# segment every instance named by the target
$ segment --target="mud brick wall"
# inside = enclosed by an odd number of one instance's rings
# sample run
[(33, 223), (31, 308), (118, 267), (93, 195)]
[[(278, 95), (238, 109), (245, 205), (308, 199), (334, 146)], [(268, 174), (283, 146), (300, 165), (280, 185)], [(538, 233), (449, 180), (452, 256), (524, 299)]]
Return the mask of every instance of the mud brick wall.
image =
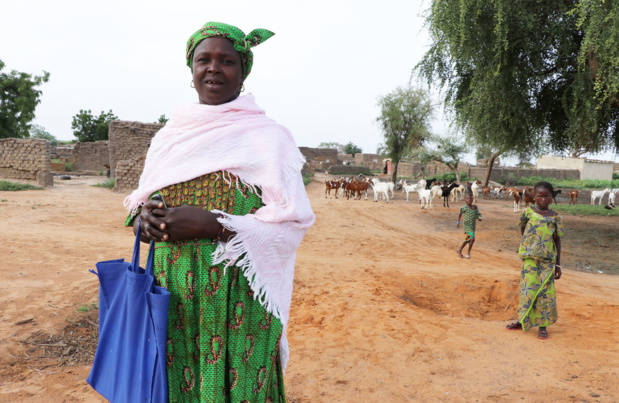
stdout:
[(6, 139), (0, 139), (0, 178), (9, 179), (36, 180), (40, 186), (53, 186), (53, 180), (50, 170), (50, 145), (47, 140), (37, 139), (26, 139), (8, 138)]
[(114, 191), (125, 193), (129, 193), (138, 188), (139, 181), (144, 165), (145, 159), (145, 155), (134, 159), (119, 161), (116, 166), (116, 184), (114, 188)]
[[(580, 171), (576, 169), (531, 169), (511, 167), (504, 167), (500, 168), (494, 167), (491, 174), (490, 180), (495, 181), (502, 179), (506, 179), (511, 176), (518, 177), (527, 177), (534, 176), (558, 179), (580, 179)], [(469, 177), (476, 177), (480, 180), (484, 179), (488, 168), (476, 167), (469, 167), (467, 173)], [(467, 172), (463, 168), (462, 172)]]
[(95, 142), (76, 143), (73, 150), (76, 166), (74, 168), (77, 170), (104, 171), (106, 170), (105, 164), (109, 164), (109, 150), (108, 141), (99, 141)]
[(299, 147), (300, 151), (305, 158), (307, 162), (312, 163), (313, 161), (313, 167), (315, 171), (326, 171), (333, 165), (337, 165), (338, 161), (338, 153), (336, 149), (320, 148)]
[[(146, 155), (149, 146), (152, 138), (164, 125), (155, 123), (145, 123), (129, 121), (121, 121), (117, 120), (110, 123), (108, 137), (109, 163), (111, 167), (111, 176), (116, 177), (116, 169), (119, 161), (123, 161), (138, 160)], [(138, 180), (141, 172), (136, 176)]]

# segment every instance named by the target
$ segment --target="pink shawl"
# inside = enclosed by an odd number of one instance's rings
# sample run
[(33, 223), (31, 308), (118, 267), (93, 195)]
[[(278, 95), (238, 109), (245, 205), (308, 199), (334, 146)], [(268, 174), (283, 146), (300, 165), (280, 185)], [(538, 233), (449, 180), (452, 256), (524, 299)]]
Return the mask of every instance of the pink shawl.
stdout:
[(229, 230), (237, 233), (228, 243), (220, 243), (213, 255), (213, 263), (235, 264), (242, 269), (260, 303), (271, 313), (282, 321), (283, 327), (280, 349), (281, 367), (285, 368), (289, 357), (286, 330), (290, 309), (296, 253), (304, 235), (314, 222), (314, 216), (300, 174), (304, 159), (288, 130), (266, 116), (264, 111), (257, 106), (252, 95), (248, 94), (228, 103), (216, 106), (193, 104), (177, 107), (171, 118), (152, 140), (138, 188), (125, 199), (125, 207), (134, 212), (154, 192), (170, 185), (187, 181), (205, 174), (221, 170), (236, 175), (243, 183), (261, 188), (264, 206), (251, 215), (236, 216), (213, 210), (224, 215), (219, 221)]

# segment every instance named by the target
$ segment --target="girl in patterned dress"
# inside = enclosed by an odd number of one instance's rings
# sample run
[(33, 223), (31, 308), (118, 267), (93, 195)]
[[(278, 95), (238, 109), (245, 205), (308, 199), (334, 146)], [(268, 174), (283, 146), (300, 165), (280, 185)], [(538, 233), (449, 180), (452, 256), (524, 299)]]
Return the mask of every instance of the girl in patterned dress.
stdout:
[(287, 129), (268, 118), (256, 104), (251, 94), (240, 96), (244, 81), (251, 70), (253, 58), (251, 49), (274, 34), (261, 28), (246, 34), (230, 25), (210, 21), (193, 34), (187, 43), (186, 56), (199, 102), (177, 107), (170, 120), (152, 140), (138, 187), (125, 201), (131, 213), (126, 224), (141, 232), (143, 242), (155, 241), (154, 269), (156, 281), (170, 292), (170, 305), (168, 314), (166, 363), (170, 402), (286, 402), (283, 374), (288, 357), (286, 330), (290, 307), (296, 250), (314, 218), (300, 173), (304, 159)]
[(560, 215), (548, 208), (553, 199), (554, 189), (550, 183), (543, 181), (537, 183), (534, 188), (535, 207), (524, 210), (518, 223), (521, 229), (522, 239), (519, 250), (519, 256), (523, 261), (519, 293), (518, 321), (507, 325), (507, 329), (512, 330), (520, 329), (527, 331), (532, 327), (539, 327), (537, 337), (541, 339), (548, 339), (547, 326), (554, 324), (558, 319), (554, 280), (560, 279), (562, 274), (560, 262), (561, 252), (561, 238), (563, 234), (563, 228)]

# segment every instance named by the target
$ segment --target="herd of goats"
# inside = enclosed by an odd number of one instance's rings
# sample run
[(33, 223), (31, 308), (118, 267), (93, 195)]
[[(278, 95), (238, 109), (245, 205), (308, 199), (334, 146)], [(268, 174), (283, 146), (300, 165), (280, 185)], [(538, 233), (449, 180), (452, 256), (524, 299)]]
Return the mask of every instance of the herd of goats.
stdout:
[[(325, 180), (325, 197), (331, 197), (332, 190), (335, 198), (342, 197), (357, 199), (361, 199), (363, 193), (367, 201), (369, 187), (373, 190), (375, 203), (382, 199), (388, 203), (390, 198), (389, 193), (394, 197), (394, 190), (402, 188), (402, 193), (406, 193), (406, 202), (409, 202), (409, 192), (417, 192), (422, 209), (432, 208), (434, 199), (443, 198), (443, 207), (449, 207), (450, 197), (452, 202), (464, 199), (465, 193), (473, 194), (473, 203), (477, 202), (477, 198), (481, 193), (484, 199), (501, 198), (507, 199), (512, 196), (514, 203), (514, 212), (520, 211), (520, 206), (523, 202), (527, 208), (529, 204), (535, 204), (533, 188), (527, 186), (523, 188), (499, 186), (491, 187), (481, 186), (481, 181), (469, 182), (465, 184), (449, 183), (447, 181), (439, 182), (435, 179), (422, 179), (414, 184), (408, 184), (406, 180), (400, 180), (397, 184), (389, 180), (385, 181), (378, 178), (369, 178), (359, 174), (359, 177), (348, 177), (337, 180)], [(603, 191), (591, 191), (591, 202), (593, 206), (598, 198), (598, 204), (602, 203), (603, 197), (608, 193), (608, 203), (604, 208), (611, 209), (615, 208), (615, 196), (619, 193), (619, 189), (606, 188)], [(579, 190), (569, 191), (570, 204), (577, 204)], [(556, 205), (556, 196), (561, 193), (561, 189), (554, 190), (553, 198)]]

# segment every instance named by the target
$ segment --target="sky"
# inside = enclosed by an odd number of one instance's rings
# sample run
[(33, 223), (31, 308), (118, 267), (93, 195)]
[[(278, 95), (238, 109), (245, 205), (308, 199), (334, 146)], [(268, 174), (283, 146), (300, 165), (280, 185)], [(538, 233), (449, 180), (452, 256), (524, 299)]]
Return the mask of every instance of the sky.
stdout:
[[(169, 118), (174, 106), (197, 101), (196, 91), (190, 87), (191, 73), (185, 62), (185, 45), (188, 38), (208, 21), (224, 22), (237, 26), (246, 33), (256, 28), (266, 28), (277, 34), (254, 49), (254, 66), (245, 83), (246, 93), (252, 93), (269, 116), (290, 129), (298, 146), (317, 147), (321, 142), (354, 143), (370, 154), (375, 152), (383, 137), (376, 120), (379, 113), (378, 98), (410, 82), (420, 86), (412, 70), (429, 48), (430, 38), (424, 24), (423, 14), (430, 4), (430, 0), (376, 1), (313, 0), (261, 1), (174, 1), (110, 0), (68, 1), (0, 0), (0, 58), (6, 65), (5, 70), (16, 70), (38, 75), (44, 70), (50, 72), (50, 80), (39, 88), (44, 91), (34, 121), (60, 140), (74, 140), (71, 125), (72, 117), (82, 109), (98, 113), (110, 110), (123, 121), (155, 122), (163, 113)], [(433, 104), (438, 105), (431, 130), (438, 135), (447, 135), (449, 121), (442, 111), (437, 93), (433, 91)], [(618, 161), (616, 154), (606, 153), (592, 157)], [(469, 153), (465, 159), (474, 163), (473, 153)]]

